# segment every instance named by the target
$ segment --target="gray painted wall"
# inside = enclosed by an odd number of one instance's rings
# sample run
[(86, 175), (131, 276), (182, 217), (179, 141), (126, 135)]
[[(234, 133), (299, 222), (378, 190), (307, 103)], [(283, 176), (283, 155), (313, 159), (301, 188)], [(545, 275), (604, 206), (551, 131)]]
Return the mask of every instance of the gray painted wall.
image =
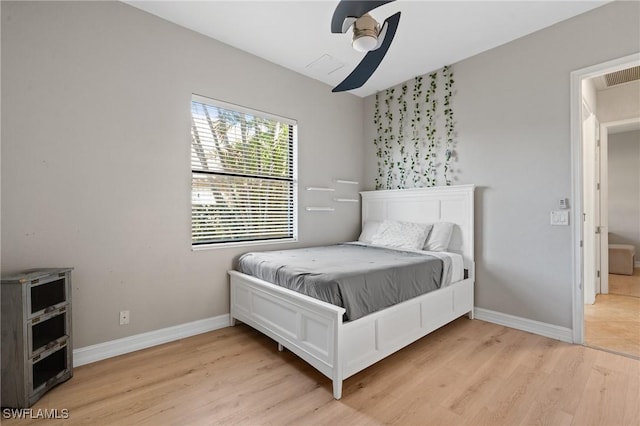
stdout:
[[(572, 327), (572, 268), (570, 227), (549, 226), (550, 211), (557, 209), (560, 198), (569, 198), (571, 191), (570, 93), (570, 73), (575, 70), (635, 53), (640, 51), (639, 2), (614, 2), (587, 13), (462, 61), (453, 65), (457, 93), (453, 100), (458, 140), (457, 183), (472, 183), (478, 186), (476, 197), (476, 306), (564, 327)], [(375, 130), (372, 122), (374, 99), (371, 95), (365, 102), (366, 129), (365, 180), (368, 187), (373, 188), (376, 169), (375, 154), (372, 141)]]
[[(74, 266), (74, 342), (80, 347), (229, 312), (226, 271), (243, 248), (191, 252), (190, 245), (189, 101), (191, 92), (297, 119), (299, 124), (299, 186), (330, 185), (333, 178), (365, 181), (361, 189), (372, 189), (376, 172), (373, 145), (373, 97), (364, 101), (347, 94), (332, 94), (329, 87), (120, 3), (2, 3), (2, 272), (41, 266)], [(588, 13), (455, 64), (457, 94), (454, 100), (458, 134), (458, 183), (478, 184), (476, 211), (477, 306), (567, 327), (571, 327), (571, 244), (569, 227), (550, 227), (549, 211), (556, 208), (559, 199), (570, 195), (569, 72), (640, 51), (637, 2), (615, 2)], [(352, 205), (336, 205), (335, 213), (304, 213), (304, 205), (317, 204), (319, 195), (300, 191), (300, 245), (314, 245), (356, 238), (359, 226), (359, 210)], [(131, 325), (118, 327), (118, 310), (131, 309)]]
[(630, 244), (635, 246), (636, 254), (636, 259), (640, 259), (640, 131), (627, 132), (608, 135), (608, 193), (609, 243)]
[[(119, 2), (2, 2), (2, 272), (6, 273), (33, 267), (73, 266), (74, 328), (76, 348), (161, 328), (228, 313), (228, 281), (226, 273), (237, 256), (249, 248), (220, 249), (192, 252), (190, 242), (190, 97), (194, 93), (299, 120), (299, 188), (331, 185), (334, 178), (363, 181), (363, 100), (348, 94), (333, 94), (330, 87), (170, 23)], [(354, 239), (359, 235), (359, 206), (344, 202), (332, 213), (304, 212), (305, 205), (320, 204), (319, 195), (300, 191), (299, 245), (309, 246)], [(118, 326), (118, 311), (131, 310), (131, 325)], [(266, 246), (251, 246), (251, 250), (283, 248), (288, 245)]]

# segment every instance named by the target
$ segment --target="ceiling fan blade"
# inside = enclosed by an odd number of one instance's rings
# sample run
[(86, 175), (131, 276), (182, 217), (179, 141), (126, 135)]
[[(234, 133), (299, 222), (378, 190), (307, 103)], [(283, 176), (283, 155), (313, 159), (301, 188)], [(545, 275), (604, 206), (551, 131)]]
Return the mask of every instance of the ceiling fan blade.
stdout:
[(387, 52), (395, 35), (399, 22), (401, 11), (386, 19), (383, 25), (387, 27), (385, 36), (381, 46), (375, 50), (368, 52), (361, 62), (357, 66), (339, 85), (332, 89), (332, 92), (340, 92), (355, 89), (361, 87), (377, 69)]
[(369, 0), (341, 0), (337, 6), (332, 17), (331, 28), (331, 33), (345, 33), (353, 22), (353, 20), (345, 27), (345, 20), (348, 18), (358, 18), (372, 10), (378, 7), (396, 0), (367, 1)]

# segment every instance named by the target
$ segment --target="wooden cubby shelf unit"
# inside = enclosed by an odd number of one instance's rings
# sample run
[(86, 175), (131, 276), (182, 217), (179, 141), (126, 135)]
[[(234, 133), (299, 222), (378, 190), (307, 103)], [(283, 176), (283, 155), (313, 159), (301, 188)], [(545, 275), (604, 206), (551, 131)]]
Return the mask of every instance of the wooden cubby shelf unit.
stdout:
[(46, 392), (58, 384), (67, 380), (73, 376), (71, 310), (71, 268), (51, 268), (32, 270), (2, 277), (1, 288), (1, 378), (2, 382), (1, 397), (1, 407), (26, 408), (31, 406)]

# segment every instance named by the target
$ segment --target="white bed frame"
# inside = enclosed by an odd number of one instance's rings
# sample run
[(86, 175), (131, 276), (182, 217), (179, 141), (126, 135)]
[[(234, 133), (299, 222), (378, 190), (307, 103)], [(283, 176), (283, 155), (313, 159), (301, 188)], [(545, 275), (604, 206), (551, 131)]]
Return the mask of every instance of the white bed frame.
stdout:
[(425, 223), (444, 221), (456, 223), (449, 250), (463, 255), (466, 279), (350, 322), (343, 322), (344, 309), (236, 271), (229, 271), (231, 288), (230, 314), (232, 325), (237, 320), (247, 324), (275, 340), (280, 351), (285, 347), (299, 356), (333, 381), (333, 395), (336, 400), (342, 398), (342, 381), (466, 313), (473, 319), (474, 285), (474, 185), (362, 192), (362, 221), (389, 219)]

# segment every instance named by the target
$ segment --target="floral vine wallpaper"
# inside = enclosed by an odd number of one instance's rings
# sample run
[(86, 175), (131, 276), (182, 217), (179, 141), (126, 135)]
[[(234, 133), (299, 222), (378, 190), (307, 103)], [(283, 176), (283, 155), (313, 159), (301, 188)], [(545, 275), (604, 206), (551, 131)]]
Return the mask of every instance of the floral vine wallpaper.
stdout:
[(455, 121), (452, 106), (452, 99), (454, 95), (454, 86), (453, 71), (449, 65), (442, 69), (378, 93), (375, 97), (374, 120), (376, 131), (374, 142), (376, 150), (378, 173), (376, 177), (376, 189), (398, 189), (444, 185), (451, 185), (455, 177), (454, 163), (456, 159), (455, 150)]

